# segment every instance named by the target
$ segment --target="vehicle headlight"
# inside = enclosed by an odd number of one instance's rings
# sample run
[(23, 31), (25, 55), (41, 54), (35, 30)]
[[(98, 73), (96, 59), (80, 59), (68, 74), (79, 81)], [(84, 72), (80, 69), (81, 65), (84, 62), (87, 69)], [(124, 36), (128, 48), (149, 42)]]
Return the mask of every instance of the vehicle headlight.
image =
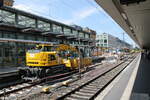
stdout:
[(34, 57), (36, 55), (34, 54), (30, 54), (30, 57)]

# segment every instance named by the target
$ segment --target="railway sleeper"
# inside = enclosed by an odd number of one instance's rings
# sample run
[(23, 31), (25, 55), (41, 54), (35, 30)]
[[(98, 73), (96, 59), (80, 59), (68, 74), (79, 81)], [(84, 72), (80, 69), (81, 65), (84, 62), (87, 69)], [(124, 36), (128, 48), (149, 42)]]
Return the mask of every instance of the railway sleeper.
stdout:
[(100, 83), (100, 81), (96, 81), (89, 84), (93, 85), (96, 85)]
[[(98, 83), (106, 79), (105, 78), (104, 76), (102, 77), (101, 77), (97, 79), (93, 82), (91, 83), (95, 83), (98, 82)], [(105, 74), (105, 76), (106, 76), (106, 75)]]
[(96, 89), (100, 89), (106, 85), (104, 85), (98, 84), (96, 88)]
[(88, 86), (94, 87), (98, 87), (98, 84), (89, 84)]
[(70, 87), (74, 88), (78, 88), (80, 86), (78, 85), (75, 85)]
[(67, 92), (63, 92), (58, 94), (57, 93), (57, 97), (62, 97), (62, 96), (67, 94)]
[(85, 89), (81, 89), (81, 90), (78, 91), (81, 92), (86, 93), (95, 94), (96, 91), (94, 90)]
[(72, 89), (71, 89), (64, 91), (64, 95), (65, 94), (72, 91)]
[(88, 85), (85, 87), (90, 88), (93, 90), (95, 90), (99, 87), (95, 86), (92, 86)]
[(76, 98), (68, 97), (63, 100), (84, 100), (82, 99)]
[(75, 92), (75, 94), (83, 96), (88, 96), (86, 97), (91, 96), (94, 95), (90, 93), (78, 92), (79, 91)]
[(91, 87), (87, 86), (83, 88), (84, 90), (95, 91), (99, 89), (98, 87), (92, 88), (94, 87)]
[(76, 94), (72, 94), (72, 95), (68, 97), (77, 98), (79, 100), (79, 99), (82, 100), (88, 100), (90, 98), (86, 96), (81, 96)]

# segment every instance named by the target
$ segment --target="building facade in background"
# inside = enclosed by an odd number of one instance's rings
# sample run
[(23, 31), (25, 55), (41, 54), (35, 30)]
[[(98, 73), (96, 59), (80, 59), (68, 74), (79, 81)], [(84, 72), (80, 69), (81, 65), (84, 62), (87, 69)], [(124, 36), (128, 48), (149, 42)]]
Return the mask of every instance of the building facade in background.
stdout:
[(96, 38), (97, 43), (95, 44), (99, 47), (107, 47), (105, 48), (109, 47), (108, 44), (108, 34), (104, 33), (103, 34), (97, 35)]
[(113, 50), (125, 48), (131, 48), (131, 45), (123, 41), (116, 37), (106, 33), (102, 33), (102, 34), (96, 36), (96, 42), (97, 40), (96, 44), (98, 47), (109, 48), (109, 50)]
[(26, 51), (32, 48), (37, 44), (42, 43), (69, 44), (74, 46), (78, 45), (79, 46), (84, 46), (88, 47), (90, 46), (94, 46), (95, 42), (96, 32), (90, 29), (86, 30), (83, 30), (83, 28), (75, 27), (71, 26), (45, 18), (23, 11), (13, 8), (5, 6), (1, 6), (3, 7), (0, 7), (0, 66), (11, 66), (9, 65), (18, 66), (25, 65), (25, 55)]

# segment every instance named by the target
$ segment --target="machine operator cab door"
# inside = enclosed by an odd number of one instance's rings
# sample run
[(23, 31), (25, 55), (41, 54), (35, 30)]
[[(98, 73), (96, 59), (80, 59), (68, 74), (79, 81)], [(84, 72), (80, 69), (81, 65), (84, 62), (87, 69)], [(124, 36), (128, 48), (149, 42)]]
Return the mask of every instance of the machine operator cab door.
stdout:
[[(57, 54), (55, 50), (55, 46), (46, 44), (39, 44), (41, 45), (37, 45), (35, 49), (31, 50), (28, 50), (26, 59), (27, 65), (28, 66), (34, 66), (39, 67), (37, 66), (41, 67), (44, 66), (42, 67), (46, 66), (44, 67), (49, 66), (58, 65), (57, 57), (58, 59), (57, 55), (56, 57)], [(30, 55), (34, 55), (35, 56), (30, 56)], [(30, 63), (31, 62), (33, 63)]]
[(56, 51), (56, 47), (54, 46), (48, 45), (44, 45), (42, 48), (42, 52), (46, 52), (44, 53), (48, 55), (44, 57), (48, 58), (47, 61), (48, 59), (47, 63), (48, 61), (48, 66), (53, 66), (61, 64), (61, 62), (58, 55)]
[(61, 64), (61, 60), (60, 59), (56, 53), (50, 53), (52, 54), (48, 54), (48, 64), (50, 64), (50, 66), (53, 66)]

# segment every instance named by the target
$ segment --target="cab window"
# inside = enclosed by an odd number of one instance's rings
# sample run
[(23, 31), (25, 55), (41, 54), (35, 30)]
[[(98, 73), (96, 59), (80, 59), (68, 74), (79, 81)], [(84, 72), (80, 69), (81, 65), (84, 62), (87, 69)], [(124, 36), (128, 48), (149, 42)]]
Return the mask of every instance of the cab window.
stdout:
[(56, 59), (55, 55), (49, 55), (49, 59), (50, 61), (55, 60), (56, 60)]
[(55, 47), (49, 46), (44, 46), (43, 51), (54, 51), (55, 49)]

